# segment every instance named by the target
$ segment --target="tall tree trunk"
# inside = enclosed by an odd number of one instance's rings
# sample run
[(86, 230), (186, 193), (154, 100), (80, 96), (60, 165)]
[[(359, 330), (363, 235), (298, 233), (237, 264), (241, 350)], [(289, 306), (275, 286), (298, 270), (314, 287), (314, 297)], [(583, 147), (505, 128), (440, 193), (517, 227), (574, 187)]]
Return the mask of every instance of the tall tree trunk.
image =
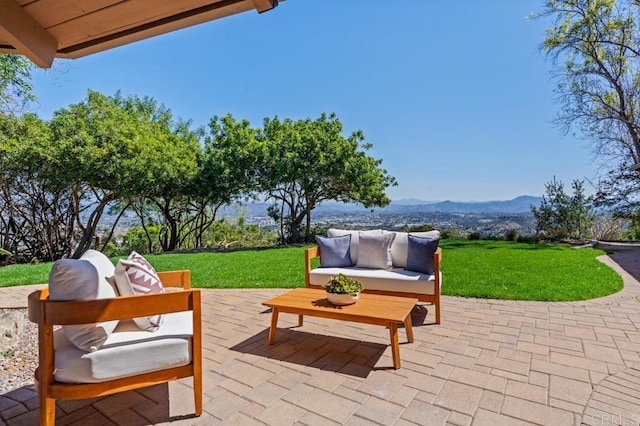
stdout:
[(92, 211), (92, 212), (83, 231), (80, 241), (77, 246), (71, 257), (75, 259), (80, 258), (84, 252), (91, 248), (95, 231), (107, 204), (111, 201), (111, 197), (106, 197), (98, 203), (98, 207)]
[(285, 206), (284, 200), (282, 200), (280, 218), (280, 230), (281, 240), (281, 244), (285, 244), (286, 240), (286, 238), (284, 228), (284, 204)]
[(127, 209), (131, 204), (132, 203), (129, 203), (121, 210), (113, 224), (107, 237), (103, 239), (100, 249), (102, 252), (104, 249), (113, 237), (114, 232), (117, 225)]

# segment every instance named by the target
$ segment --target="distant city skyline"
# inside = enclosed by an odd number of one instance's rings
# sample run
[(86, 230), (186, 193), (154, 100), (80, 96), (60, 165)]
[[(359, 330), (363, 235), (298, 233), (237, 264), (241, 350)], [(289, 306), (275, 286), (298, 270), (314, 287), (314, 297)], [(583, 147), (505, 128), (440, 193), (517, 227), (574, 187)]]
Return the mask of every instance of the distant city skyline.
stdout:
[(559, 107), (554, 102), (551, 65), (538, 50), (549, 21), (526, 19), (531, 12), (541, 12), (542, 2), (533, 0), (452, 3), (411, 0), (392, 4), (367, 0), (289, 0), (263, 15), (251, 12), (204, 24), (72, 61), (57, 61), (52, 71), (35, 70), (34, 84), (39, 103), (33, 112), (48, 120), (55, 110), (84, 100), (89, 88), (112, 96), (119, 90), (126, 95), (150, 96), (171, 109), (176, 117), (192, 120), (194, 126), (205, 126), (212, 116), (230, 113), (261, 127), (263, 117), (317, 118), (322, 112), (335, 112), (344, 125), (345, 136), (360, 128), (373, 147), (369, 154), (383, 160), (382, 167), (398, 179), (400, 186), (389, 188), (388, 195), (395, 200), (412, 198), (430, 201), (476, 201), (509, 200), (521, 195), (542, 196), (545, 183), (555, 177), (569, 186), (572, 179), (596, 179), (598, 166), (586, 144), (574, 135), (563, 136), (551, 123)]

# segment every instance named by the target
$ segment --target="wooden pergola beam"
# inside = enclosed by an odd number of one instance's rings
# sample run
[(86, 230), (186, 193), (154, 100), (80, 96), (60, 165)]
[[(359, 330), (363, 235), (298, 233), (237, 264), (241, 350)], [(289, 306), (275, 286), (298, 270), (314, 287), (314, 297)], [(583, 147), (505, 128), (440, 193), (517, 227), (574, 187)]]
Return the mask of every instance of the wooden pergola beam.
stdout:
[(0, 26), (0, 30), (6, 39), (10, 41), (20, 52), (26, 56), (37, 65), (44, 68), (50, 68), (57, 53), (58, 42), (28, 14), (22, 8), (15, 0), (1, 0)]
[(277, 6), (278, 2), (277, 0), (251, 0), (256, 10), (260, 13), (270, 10)]

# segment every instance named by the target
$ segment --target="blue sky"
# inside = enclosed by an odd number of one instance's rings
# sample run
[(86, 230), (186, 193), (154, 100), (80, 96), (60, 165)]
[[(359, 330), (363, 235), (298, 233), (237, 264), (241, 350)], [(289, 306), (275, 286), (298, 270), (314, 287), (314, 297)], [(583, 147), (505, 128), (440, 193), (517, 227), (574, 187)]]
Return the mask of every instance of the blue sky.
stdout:
[(545, 183), (555, 176), (568, 185), (572, 179), (594, 179), (598, 168), (586, 143), (574, 136), (565, 136), (551, 123), (557, 112), (550, 64), (538, 50), (549, 22), (525, 19), (532, 12), (541, 12), (542, 0), (504, 0), (451, 2), (443, 0), (286, 0), (274, 10), (261, 15), (250, 12), (164, 35), (76, 60), (57, 60), (51, 71), (37, 70), (33, 77), (39, 104), (34, 111), (47, 120), (55, 110), (85, 99), (88, 88), (112, 95), (119, 89), (125, 94), (153, 97), (172, 110), (175, 116), (193, 120), (194, 125), (206, 125), (212, 116), (230, 113), (259, 127), (264, 117), (316, 118), (323, 112), (335, 112), (344, 124), (345, 135), (360, 128), (373, 147), (370, 151), (400, 183), (387, 192), (392, 199), (415, 198), (426, 200), (505, 200), (521, 195), (542, 195)]

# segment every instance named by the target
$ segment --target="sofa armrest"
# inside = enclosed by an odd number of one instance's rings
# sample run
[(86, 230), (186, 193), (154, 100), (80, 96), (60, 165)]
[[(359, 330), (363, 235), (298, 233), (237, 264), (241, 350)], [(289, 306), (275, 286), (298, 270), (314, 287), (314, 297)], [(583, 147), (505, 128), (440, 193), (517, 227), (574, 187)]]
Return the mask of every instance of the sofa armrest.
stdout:
[(442, 257), (442, 248), (438, 247), (435, 253), (434, 254), (433, 262), (434, 266), (434, 279), (436, 286), (437, 293), (439, 293), (440, 288), (440, 265)]
[(318, 246), (316, 246), (305, 250), (305, 286), (308, 287), (310, 286), (310, 278), (311, 264), (311, 260), (320, 256), (320, 251)]

